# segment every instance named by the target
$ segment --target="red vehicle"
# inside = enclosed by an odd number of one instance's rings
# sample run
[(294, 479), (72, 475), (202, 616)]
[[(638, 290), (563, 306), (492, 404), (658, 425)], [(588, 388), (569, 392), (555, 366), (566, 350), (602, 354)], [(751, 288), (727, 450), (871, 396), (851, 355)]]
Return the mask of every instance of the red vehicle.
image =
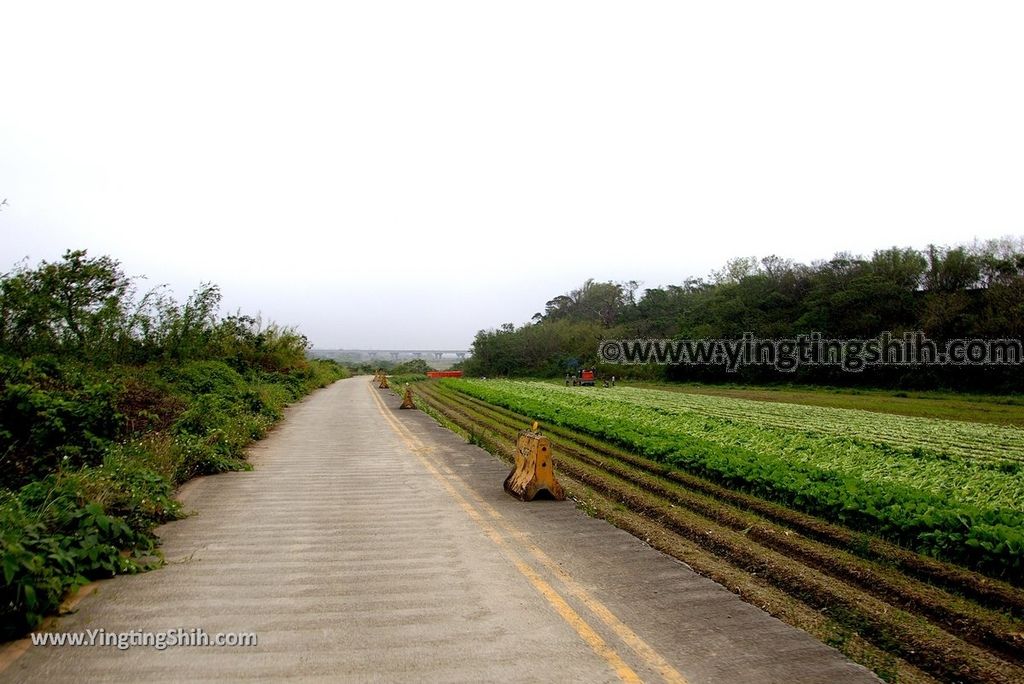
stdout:
[(581, 386), (595, 386), (595, 373), (593, 369), (583, 369), (578, 373), (577, 384)]

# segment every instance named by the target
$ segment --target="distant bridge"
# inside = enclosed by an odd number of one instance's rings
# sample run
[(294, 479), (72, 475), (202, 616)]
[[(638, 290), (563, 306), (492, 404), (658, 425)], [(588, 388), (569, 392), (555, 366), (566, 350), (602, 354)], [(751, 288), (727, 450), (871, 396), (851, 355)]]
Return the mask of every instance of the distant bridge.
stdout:
[(396, 361), (420, 358), (431, 358), (435, 360), (452, 359), (462, 360), (471, 355), (470, 350), (454, 349), (410, 349), (400, 350), (358, 349), (312, 349), (309, 354), (315, 358), (324, 358), (340, 360), (389, 360)]

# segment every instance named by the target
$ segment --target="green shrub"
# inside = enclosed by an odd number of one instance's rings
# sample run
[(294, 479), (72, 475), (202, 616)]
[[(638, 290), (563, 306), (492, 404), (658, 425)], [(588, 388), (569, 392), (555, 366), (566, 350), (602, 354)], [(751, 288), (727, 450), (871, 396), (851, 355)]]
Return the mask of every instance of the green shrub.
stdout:
[(404, 386), (409, 384), (426, 380), (427, 378), (426, 374), (412, 373), (404, 374), (389, 375), (389, 384), (396, 392), (400, 391), (404, 391)]
[(39, 475), (53, 472), (60, 468), (71, 468), (99, 464), (106, 450), (122, 430), (124, 421), (116, 406), (117, 386), (103, 375), (67, 364), (60, 364), (49, 358), (22, 361), (0, 356), (0, 452), (5, 458), (5, 466), (0, 472), (0, 486), (17, 487)]
[(222, 360), (205, 360), (203, 361), (192, 361), (179, 365), (164, 366), (161, 374), (179, 391), (186, 395), (193, 397), (210, 394), (227, 397), (239, 396), (245, 389), (245, 380), (236, 370)]
[(20, 266), (0, 277), (0, 578), (0, 641), (35, 627), (43, 615), (56, 609), (65, 593), (90, 579), (149, 568), (156, 544), (153, 528), (180, 515), (172, 488), (194, 476), (246, 468), (244, 446), (264, 435), (288, 403), (347, 374), (344, 368), (331, 361), (306, 361), (307, 340), (295, 331), (241, 315), (218, 317), (220, 290), (205, 283), (182, 305), (157, 288), (136, 301), (130, 280), (110, 257), (88, 258), (84, 251), (73, 251), (57, 263), (42, 262), (35, 270)]
[(150, 533), (135, 529), (123, 518), (110, 514), (96, 501), (87, 501), (85, 481), (89, 475), (78, 473), (70, 476), (53, 475), (28, 485), (16, 494), (4, 493), (0, 501), (0, 568), (3, 574), (3, 584), (0, 588), (0, 638), (10, 638), (36, 626), (45, 614), (55, 611), (66, 592), (96, 578), (134, 572), (149, 567), (142, 559), (154, 553), (155, 539)]

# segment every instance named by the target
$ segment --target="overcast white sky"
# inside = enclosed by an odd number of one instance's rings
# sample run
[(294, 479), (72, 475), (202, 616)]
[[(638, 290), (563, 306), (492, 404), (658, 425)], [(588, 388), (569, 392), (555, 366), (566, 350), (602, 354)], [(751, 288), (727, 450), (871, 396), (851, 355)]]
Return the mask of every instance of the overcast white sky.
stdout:
[(27, 255), (34, 262), (79, 247), (120, 258), (126, 270), (186, 294), (202, 279), (222, 285), (226, 305), (299, 327), (320, 347), (466, 348), (477, 329), (527, 320), (549, 299), (591, 277), (663, 285), (710, 272), (732, 256), (773, 254), (808, 262), (844, 250), (868, 254), (878, 247), (957, 243), (1024, 232), (1024, 2), (557, 2), (284, 2), (62, 3), (0, 1), (0, 201), (0, 271)]

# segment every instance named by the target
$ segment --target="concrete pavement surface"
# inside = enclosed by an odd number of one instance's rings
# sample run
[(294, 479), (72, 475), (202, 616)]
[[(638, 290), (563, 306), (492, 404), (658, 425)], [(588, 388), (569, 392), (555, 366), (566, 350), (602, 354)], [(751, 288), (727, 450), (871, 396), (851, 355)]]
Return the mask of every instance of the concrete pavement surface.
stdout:
[(369, 681), (792, 682), (875, 682), (875, 676), (806, 634), (775, 619), (632, 536), (576, 509), (571, 502), (518, 502), (501, 490), (508, 466), (438, 425), (420, 411), (398, 411), (399, 398), (371, 386), (366, 377), (341, 381), (290, 408), (283, 424), (249, 450), (254, 471), (194, 479), (179, 495), (193, 515), (160, 528), (167, 566), (153, 572), (105, 581), (79, 603), (75, 613), (50, 622), (47, 631), (77, 633), (100, 629), (107, 634), (203, 629), (207, 634), (256, 633), (257, 646), (94, 647), (9, 645), (0, 660), (0, 681), (188, 681), (261, 680)]

